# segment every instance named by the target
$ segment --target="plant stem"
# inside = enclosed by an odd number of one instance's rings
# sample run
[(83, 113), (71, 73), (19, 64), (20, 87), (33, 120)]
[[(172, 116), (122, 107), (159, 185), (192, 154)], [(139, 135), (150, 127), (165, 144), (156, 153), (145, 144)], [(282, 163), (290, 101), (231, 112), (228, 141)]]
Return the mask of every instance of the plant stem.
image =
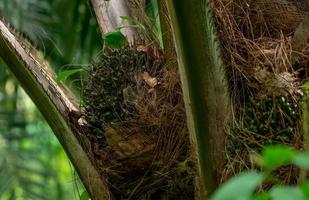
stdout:
[(29, 49), (23, 39), (18, 39), (8, 27), (0, 20), (0, 56), (5, 62), (11, 71), (15, 76), (21, 85), (36, 105), (41, 112), (65, 150), (78, 173), (87, 190), (94, 200), (109, 199), (110, 197), (107, 185), (90, 161), (88, 156), (77, 139), (71, 121), (75, 119), (70, 116), (79, 112), (74, 103), (67, 95), (68, 91), (55, 83), (54, 79), (55, 77), (51, 69), (38, 60), (36, 55)]
[(168, 0), (168, 8), (171, 16), (178, 59), (179, 69), (183, 86), (184, 97), (186, 108), (189, 129), (193, 146), (198, 146), (199, 162), (204, 184), (205, 184), (209, 197), (218, 185), (223, 168), (224, 160), (225, 138), (225, 126), (229, 117), (229, 99), (226, 75), (219, 43), (217, 39), (211, 11), (208, 0), (192, 0), (188, 1), (180, 0)]

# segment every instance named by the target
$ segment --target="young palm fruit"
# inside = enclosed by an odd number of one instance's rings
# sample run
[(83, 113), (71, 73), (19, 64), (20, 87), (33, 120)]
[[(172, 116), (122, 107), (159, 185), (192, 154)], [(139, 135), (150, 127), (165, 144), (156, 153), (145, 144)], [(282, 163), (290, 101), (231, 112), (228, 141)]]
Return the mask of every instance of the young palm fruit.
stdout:
[(189, 140), (184, 106), (180, 80), (176, 69), (167, 70), (164, 66), (162, 53), (152, 47), (140, 46), (135, 49), (125, 48), (112, 50), (108, 49), (101, 53), (90, 67), (87, 84), (84, 90), (84, 114), (86, 119), (90, 124), (92, 130), (88, 136), (92, 141), (92, 146), (95, 164), (109, 181), (112, 193), (116, 199), (165, 199), (166, 195), (172, 199), (194, 199), (194, 184), (195, 164), (190, 158)]
[[(99, 55), (95, 61), (89, 68), (87, 84), (84, 90), (83, 98), (84, 102), (84, 114), (86, 119), (90, 124), (93, 130), (90, 137), (95, 138), (95, 155), (100, 156), (102, 161), (109, 162), (111, 166), (119, 165), (120, 162), (125, 162), (127, 165), (122, 165), (124, 173), (141, 169), (146, 166), (152, 156), (152, 152), (155, 145), (156, 138), (138, 129), (135, 131), (127, 131), (126, 127), (130, 128), (132, 126), (130, 123), (134, 117), (138, 115), (136, 107), (140, 98), (139, 93), (144, 88), (148, 87), (147, 82), (143, 80), (143, 73), (153, 77), (160, 71), (161, 63), (145, 52), (130, 48), (123, 48), (119, 49), (107, 49)], [(107, 158), (105, 152), (109, 152)], [(109, 164), (105, 163), (107, 169)]]
[(149, 72), (153, 77), (160, 66), (161, 65), (150, 58), (145, 52), (141, 52), (128, 48), (123, 48), (121, 49), (107, 50), (98, 56), (97, 60), (92, 64), (89, 72), (88, 83), (84, 91), (85, 114), (87, 119), (93, 126), (101, 128), (103, 126), (123, 121), (127, 121), (134, 112), (134, 108), (133, 104), (135, 98), (138, 98), (137, 94), (138, 86), (137, 82), (140, 81), (138, 76), (144, 72)]

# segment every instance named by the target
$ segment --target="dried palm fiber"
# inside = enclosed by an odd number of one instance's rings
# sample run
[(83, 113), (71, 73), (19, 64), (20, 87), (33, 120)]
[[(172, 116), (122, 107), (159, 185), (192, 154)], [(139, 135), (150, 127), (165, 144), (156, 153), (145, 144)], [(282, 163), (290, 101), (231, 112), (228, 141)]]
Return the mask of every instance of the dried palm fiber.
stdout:
[[(309, 40), (309, 15), (307, 15), (303, 22), (298, 26), (294, 34), (292, 46), (293, 46), (294, 54), (292, 61), (293, 61), (294, 69), (298, 70), (302, 70), (303, 68), (302, 78), (305, 78), (309, 76)], [(308, 55), (306, 59), (304, 59), (304, 55)]]
[(296, 27), (303, 21), (306, 15), (309, 15), (309, 0), (257, 0), (252, 2), (252, 6), (257, 6), (257, 11), (262, 13), (269, 26), (273, 27), (273, 28), (281, 30), (285, 32), (290, 32), (295, 31)]
[(144, 44), (155, 43), (159, 44), (158, 35), (157, 30), (156, 30), (152, 20), (148, 15), (148, 14), (144, 8), (147, 8), (147, 4), (146, 0), (128, 0), (128, 4), (130, 8), (130, 10), (132, 14), (133, 24), (136, 25), (138, 33), (138, 38), (135, 38), (137, 44)]
[[(240, 16), (246, 12), (247, 16), (244, 17), (249, 18), (253, 21), (252, 22), (251, 26), (258, 30), (260, 25), (261, 27), (266, 28), (273, 29), (270, 31), (282, 31), (286, 33), (290, 33), (294, 31), (298, 25), (302, 22), (305, 17), (309, 15), (309, 0), (224, 0), (220, 2), (229, 8), (234, 7), (231, 11), (235, 14), (234, 18), (239, 20)], [(237, 6), (234, 5), (237, 4)], [(245, 21), (247, 20), (243, 19)]]
[[(237, 86), (237, 81), (247, 81), (251, 78), (256, 78), (260, 70), (265, 70), (278, 75), (281, 73), (287, 72), (294, 74), (293, 56), (292, 41), (290, 35), (282, 33), (279, 29), (275, 30), (271, 27), (267, 26), (268, 22), (262, 15), (256, 15), (256, 6), (251, 6), (252, 1), (234, 0), (226, 0), (222, 1), (216, 0), (211, 1), (215, 15), (217, 27), (221, 41), (222, 46), (225, 53), (224, 55), (228, 68), (229, 77), (231, 82), (230, 86)], [(297, 59), (301, 62), (305, 61), (308, 57), (304, 48)], [(299, 68), (305, 69), (308, 67), (304, 65)], [(277, 30), (278, 34), (272, 34)], [(262, 24), (265, 26), (256, 26)]]
[(194, 195), (194, 188), (193, 179), (195, 170), (191, 160), (188, 139), (188, 131), (186, 125), (186, 119), (182, 96), (181, 86), (177, 69), (166, 70), (159, 52), (153, 48), (145, 46), (140, 46), (136, 48), (126, 48), (115, 50), (107, 50), (100, 55), (89, 71), (89, 80), (84, 92), (85, 112), (85, 118), (93, 125), (91, 133), (88, 137), (93, 139), (92, 146), (98, 168), (110, 183), (111, 190), (116, 199), (161, 199), (165, 196), (176, 199), (180, 196), (184, 199), (192, 199)]
[[(222, 175), (222, 181), (244, 170), (257, 168), (251, 158), (252, 153), (257, 154), (266, 144), (286, 144), (299, 149), (302, 145), (302, 135), (300, 129), (299, 88), (301, 80), (299, 74), (294, 71), (296, 65), (293, 61), (292, 34), (307, 12), (293, 5), (293, 8), (304, 14), (294, 15), (278, 8), (284, 4), (280, 1), (223, 0), (211, 0), (214, 12), (218, 31), (224, 54), (231, 91), (233, 105), (234, 123), (229, 125), (228, 138), (226, 149), (226, 168)], [(298, 170), (289, 166), (279, 170), (276, 174), (285, 183), (297, 183)], [(302, 71), (306, 69), (309, 55), (304, 49), (300, 55), (298, 63), (302, 63), (296, 68)], [(282, 17), (289, 15), (289, 19), (279, 17), (279, 13)]]
[(309, 43), (307, 43), (300, 53), (299, 53), (295, 59), (294, 65), (293, 68), (300, 71), (299, 76), (302, 80), (303, 84), (304, 83), (309, 81)]

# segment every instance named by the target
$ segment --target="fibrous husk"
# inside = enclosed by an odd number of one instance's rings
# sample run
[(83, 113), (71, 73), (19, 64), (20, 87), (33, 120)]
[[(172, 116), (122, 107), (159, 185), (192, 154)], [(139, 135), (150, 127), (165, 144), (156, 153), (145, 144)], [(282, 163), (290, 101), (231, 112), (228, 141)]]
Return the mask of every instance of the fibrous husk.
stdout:
[[(226, 163), (226, 168), (222, 176), (222, 181), (244, 170), (259, 169), (250, 155), (259, 153), (266, 144), (285, 144), (300, 150), (303, 145), (300, 122), (300, 103), (301, 95), (300, 86), (308, 77), (308, 64), (309, 53), (306, 49), (309, 41), (301, 41), (301, 49), (293, 50), (293, 35), (309, 11), (308, 1), (304, 0), (299, 1), (285, 0), (223, 0), (212, 0), (211, 4), (213, 8), (217, 28), (224, 55), (227, 71), (231, 96), (233, 104), (234, 122), (229, 125), (228, 140), (226, 151), (227, 158)], [(297, 183), (298, 170), (289, 166), (278, 170), (275, 175), (279, 177), (285, 183)]]
[(92, 134), (87, 137), (93, 138), (92, 142), (95, 159), (98, 168), (107, 179), (110, 184), (112, 192), (116, 199), (162, 199), (166, 198), (185, 199), (193, 199), (195, 187), (193, 183), (195, 171), (195, 165), (190, 156), (189, 140), (181, 88), (180, 80), (176, 69), (166, 70), (162, 55), (157, 49), (150, 46), (139, 46), (135, 48), (125, 48), (114, 50), (105, 50), (96, 60), (89, 71), (88, 83), (84, 91), (84, 112), (86, 120), (92, 125)]
[(252, 1), (254, 6), (256, 6), (257, 12), (260, 12), (263, 16), (265, 20), (271, 28), (278, 29), (287, 32), (293, 32), (296, 28), (304, 19), (306, 15), (309, 15), (309, 1), (305, 0), (258, 0)]

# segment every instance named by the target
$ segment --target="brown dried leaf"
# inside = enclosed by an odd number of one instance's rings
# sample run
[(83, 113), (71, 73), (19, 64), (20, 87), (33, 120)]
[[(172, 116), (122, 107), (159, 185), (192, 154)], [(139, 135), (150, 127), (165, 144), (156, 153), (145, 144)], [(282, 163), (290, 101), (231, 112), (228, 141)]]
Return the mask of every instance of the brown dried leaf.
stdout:
[(137, 51), (140, 52), (144, 52), (149, 56), (156, 59), (159, 63), (163, 62), (164, 58), (162, 51), (157, 48), (153, 46), (148, 46), (141, 45), (137, 46)]
[(149, 86), (153, 88), (159, 84), (159, 82), (157, 78), (153, 77), (150, 76), (148, 72), (144, 72), (143, 75), (143, 79)]

